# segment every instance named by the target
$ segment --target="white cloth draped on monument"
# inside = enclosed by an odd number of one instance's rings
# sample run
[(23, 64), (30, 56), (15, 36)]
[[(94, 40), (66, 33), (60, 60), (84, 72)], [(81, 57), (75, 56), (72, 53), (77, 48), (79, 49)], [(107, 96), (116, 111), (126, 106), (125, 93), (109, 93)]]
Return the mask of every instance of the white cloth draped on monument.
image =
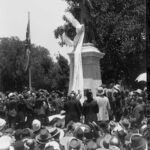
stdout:
[(82, 57), (81, 52), (83, 41), (84, 35), (84, 31), (83, 31), (79, 34), (77, 34), (78, 41), (76, 45), (75, 44), (74, 59), (74, 70), (73, 79), (72, 90), (76, 92), (78, 92), (79, 89), (82, 95), (83, 93), (83, 74), (82, 61)]
[(83, 74), (82, 61), (82, 57), (81, 52), (84, 36), (85, 32), (84, 25), (82, 25), (74, 18), (72, 14), (68, 13), (66, 13), (64, 17), (65, 17), (65, 19), (69, 21), (76, 29), (76, 35), (74, 39), (74, 41), (71, 41), (64, 33), (62, 37), (64, 42), (68, 45), (74, 47), (73, 51), (74, 57), (74, 59), (71, 59), (70, 62), (70, 76), (69, 91), (67, 92), (75, 91), (77, 94), (79, 89), (82, 96), (81, 101), (83, 101)]

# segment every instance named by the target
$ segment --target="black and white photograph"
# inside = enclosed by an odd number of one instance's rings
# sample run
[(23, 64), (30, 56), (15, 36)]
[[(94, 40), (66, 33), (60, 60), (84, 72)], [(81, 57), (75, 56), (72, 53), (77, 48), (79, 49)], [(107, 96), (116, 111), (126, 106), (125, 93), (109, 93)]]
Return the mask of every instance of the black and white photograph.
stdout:
[(150, 150), (150, 86), (147, 84), (150, 83), (149, 67), (150, 57), (148, 53), (150, 38), (149, 26), (150, 20), (148, 4), (149, 2), (145, 0), (0, 0), (0, 150)]

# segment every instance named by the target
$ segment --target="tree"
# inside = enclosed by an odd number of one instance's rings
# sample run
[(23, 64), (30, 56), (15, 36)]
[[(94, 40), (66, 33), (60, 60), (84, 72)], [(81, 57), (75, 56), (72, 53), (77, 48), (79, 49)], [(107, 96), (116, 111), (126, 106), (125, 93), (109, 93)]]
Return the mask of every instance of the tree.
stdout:
[[(20, 41), (19, 38), (15, 37), (10, 37), (12, 38), (1, 38), (0, 47), (0, 74), (0, 90), (6, 91), (9, 90), (15, 90), (20, 91), (22, 90), (24, 86), (28, 86), (28, 72), (25, 72), (25, 61), (26, 63), (25, 57), (26, 53), (25, 52), (25, 43), (24, 41)], [(50, 90), (51, 88), (51, 79), (50, 74), (51, 76), (51, 70), (53, 69), (54, 63), (51, 57), (49, 57), (49, 51), (46, 49), (42, 47), (38, 46), (38, 47), (32, 44), (31, 47), (31, 63), (32, 69), (31, 67), (32, 73), (32, 83), (33, 87), (37, 89), (40, 88), (45, 88)]]
[[(41, 46), (37, 46), (33, 44), (31, 44), (31, 61), (32, 87), (37, 90), (40, 89), (46, 89), (50, 91), (54, 89), (56, 90), (57, 89), (61, 91), (67, 90), (68, 86), (69, 76), (69, 70), (68, 61), (61, 55), (60, 54), (57, 58), (57, 62), (55, 64), (53, 61), (48, 50), (45, 48)], [(25, 86), (28, 87), (28, 70), (26, 73), (25, 68), (26, 57), (25, 46), (25, 41), (20, 41), (18, 37), (13, 37), (9, 38), (1, 38), (0, 45), (0, 91), (15, 91), (22, 91)]]
[(27, 79), (25, 74), (23, 73), (24, 71), (22, 65), (23, 67), (24, 53), (24, 43), (20, 41), (17, 37), (12, 37), (10, 38), (2, 38), (0, 42), (0, 67), (1, 65), (0, 70), (0, 89), (2, 90), (21, 89), (21, 86), (26, 83)]
[[(90, 13), (94, 27), (95, 43), (96, 47), (101, 51), (105, 53), (104, 57), (101, 61), (102, 74), (103, 82), (110, 82), (112, 79), (116, 81), (122, 79), (123, 79), (125, 83), (133, 84), (135, 79), (139, 73), (146, 71), (146, 50), (145, 41), (140, 35), (145, 34), (146, 28), (145, 23), (146, 9), (145, 4), (145, 0), (137, 1), (139, 0), (90, 0), (93, 7)], [(69, 11), (80, 21), (80, 14), (81, 10), (80, 6), (79, 1), (75, 0), (66, 0), (69, 5), (68, 11)], [(55, 34), (56, 38), (61, 37), (61, 34), (65, 31), (69, 37), (73, 38), (75, 32), (69, 23), (63, 27), (59, 27), (55, 30)], [(63, 45), (64, 43), (59, 42)]]
[(51, 90), (52, 86), (52, 80), (51, 76), (53, 71), (54, 65), (54, 63), (51, 57), (50, 58), (50, 54), (49, 52), (46, 48), (39, 46), (32, 45), (31, 52), (31, 63), (32, 79), (32, 84), (34, 88), (35, 86), (35, 89), (42, 89), (42, 88), (44, 89)]
[(69, 67), (67, 59), (65, 59), (60, 53), (57, 57), (57, 63), (55, 65), (55, 69), (53, 71), (53, 79), (55, 80), (53, 80), (55, 84), (52, 84), (55, 86), (53, 87), (55, 90), (59, 90), (65, 92), (69, 91), (68, 90), (69, 80)]

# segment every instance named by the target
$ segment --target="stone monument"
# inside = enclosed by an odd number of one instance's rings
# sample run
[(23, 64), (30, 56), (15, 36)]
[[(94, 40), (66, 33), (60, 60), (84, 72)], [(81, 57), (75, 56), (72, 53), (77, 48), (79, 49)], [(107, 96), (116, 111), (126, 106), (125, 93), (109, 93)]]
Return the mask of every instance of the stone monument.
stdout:
[[(105, 53), (100, 52), (92, 43), (86, 43), (84, 44), (83, 44), (81, 52), (82, 58), (83, 77), (83, 86), (84, 90), (89, 89), (91, 89), (93, 93), (93, 96), (96, 96), (97, 87), (101, 85), (102, 83), (101, 72), (100, 63), (100, 59), (103, 58), (104, 54)], [(74, 62), (74, 55), (72, 52), (68, 54), (71, 62)], [(70, 64), (73, 66), (70, 66), (70, 79), (72, 72), (71, 71), (74, 66), (74, 64)]]
[[(73, 41), (66, 36), (65, 33), (62, 36), (63, 42), (70, 46), (73, 46), (73, 50), (70, 54), (69, 52), (70, 62), (70, 75), (69, 88), (68, 93), (72, 92), (70, 91), (75, 91), (77, 94), (79, 91), (79, 95), (81, 95), (81, 99), (80, 100), (82, 104), (84, 100), (84, 94), (83, 94), (86, 89), (91, 89), (93, 93), (93, 96), (96, 96), (97, 87), (101, 85), (102, 83), (101, 74), (100, 63), (100, 59), (103, 58), (104, 54), (99, 51), (92, 43), (95, 43), (95, 36), (93, 36), (97, 33), (92, 29), (95, 29), (94, 22), (91, 16), (90, 17), (91, 12), (93, 9), (92, 3), (88, 0), (81, 0), (79, 4), (81, 10), (80, 19), (81, 24), (76, 20), (72, 14), (67, 14), (64, 16), (67, 21), (71, 23), (76, 30), (76, 35)], [(91, 43), (86, 43), (89, 42)], [(87, 44), (82, 44), (85, 43)]]

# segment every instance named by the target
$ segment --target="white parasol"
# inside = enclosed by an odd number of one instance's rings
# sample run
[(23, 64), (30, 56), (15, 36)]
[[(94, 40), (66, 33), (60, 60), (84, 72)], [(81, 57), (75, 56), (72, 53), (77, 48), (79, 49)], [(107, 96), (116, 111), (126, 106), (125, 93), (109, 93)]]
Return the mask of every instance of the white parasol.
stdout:
[(147, 82), (147, 73), (143, 73), (139, 75), (136, 79), (136, 81), (141, 82), (142, 81)]

